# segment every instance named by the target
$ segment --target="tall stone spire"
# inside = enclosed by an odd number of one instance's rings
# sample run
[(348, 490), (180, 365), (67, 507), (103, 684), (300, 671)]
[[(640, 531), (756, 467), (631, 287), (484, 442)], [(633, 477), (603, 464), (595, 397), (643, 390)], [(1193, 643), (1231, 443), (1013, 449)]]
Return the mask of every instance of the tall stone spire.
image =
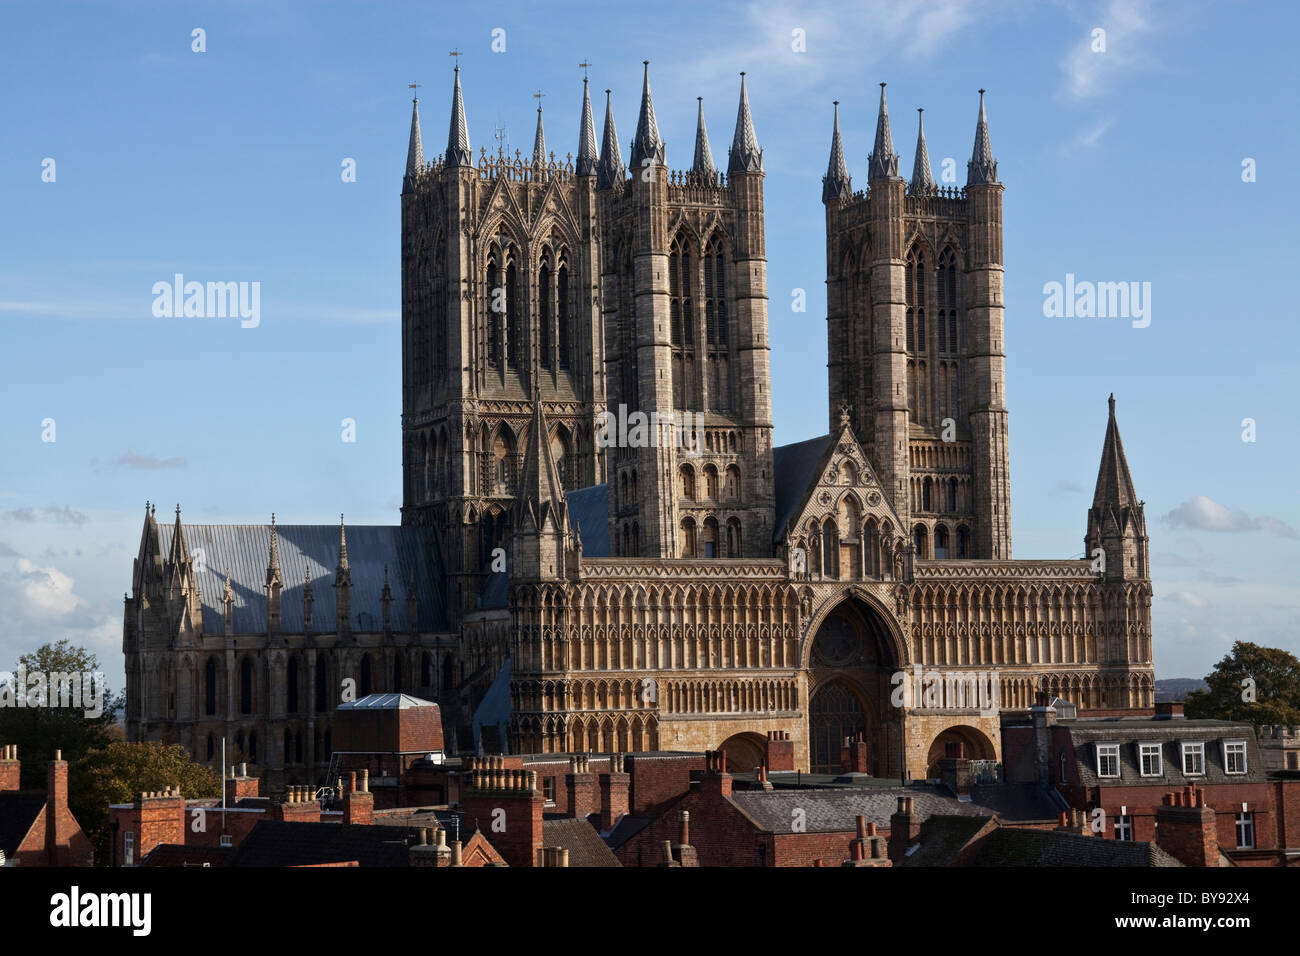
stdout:
[(581, 176), (595, 175), (599, 157), (597, 152), (593, 118), (590, 100), (588, 79), (584, 77), (583, 101), (576, 169), (576, 175)]
[(340, 538), (338, 563), (336, 569), (335, 584), (351, 584), (350, 567), (347, 550), (346, 533), (343, 515), (340, 514)]
[(597, 187), (601, 189), (608, 188), (625, 179), (625, 170), (622, 162), (616, 129), (612, 111), (612, 100), (611, 91), (606, 89), (607, 98), (601, 151), (597, 168)]
[(275, 516), (272, 512), (270, 530), (270, 542), (268, 564), (266, 571), (266, 578), (265, 587), (269, 589), (273, 586), (282, 588), (283, 582), (278, 551), (278, 536), (275, 521)]
[(640, 170), (648, 158), (655, 165), (665, 165), (665, 145), (660, 136), (655, 117), (648, 75), (648, 59), (644, 63), (643, 89), (637, 129), (632, 145), (630, 159), (631, 167), (635, 170)]
[(702, 97), (697, 97), (698, 105), (698, 115), (694, 157), (692, 169), (693, 173), (711, 175), (715, 169), (707, 132), (702, 105)]
[(180, 507), (178, 503), (176, 506), (174, 528), (168, 560), (168, 564), (175, 569), (181, 569), (190, 560), (180, 516)]
[(923, 118), (923, 108), (918, 108), (918, 136), (912, 178), (910, 185), (911, 194), (926, 194), (934, 190), (934, 185), (930, 161), (924, 133)]
[(968, 177), (967, 186), (997, 183), (997, 163), (992, 154), (984, 102), (985, 89), (980, 89), (980, 106), (972, 158), (968, 164)]
[(445, 163), (448, 167), (468, 167), (473, 165), (469, 138), (459, 76), (459, 66), (455, 70), (453, 101)]
[(539, 396), (533, 403), (533, 414), (520, 473), (518, 492), (513, 507), (512, 521), (511, 566), (514, 574), (524, 578), (552, 577), (564, 574), (565, 552), (571, 531), (568, 519), (567, 505), (557, 467), (550, 451), (549, 434), (541, 401)]
[(543, 126), (543, 111), (539, 102), (532, 161), (534, 167), (546, 166), (546, 147)]
[(418, 98), (414, 98), (407, 162), (402, 191), (405, 194), (413, 191), (415, 177), (425, 166), (422, 144), (418, 108)]
[(885, 94), (885, 82), (880, 82), (881, 91), (878, 120), (873, 152), (869, 155), (869, 181), (899, 177), (899, 157), (893, 150), (891, 134)]
[(1094, 508), (1131, 506), (1137, 502), (1137, 498), (1120, 436), (1115, 414), (1115, 400), (1112, 392), (1108, 400), (1109, 416), (1093, 504)]
[(741, 86), (737, 120), (730, 152), (728, 167), (728, 173), (745, 172), (763, 172), (762, 153), (758, 146), (749, 105), (745, 81), (745, 73), (741, 72)]
[(827, 172), (823, 180), (823, 203), (842, 200), (846, 201), (851, 198), (851, 178), (847, 169), (838, 120), (838, 101), (834, 101), (834, 118), (833, 135)]

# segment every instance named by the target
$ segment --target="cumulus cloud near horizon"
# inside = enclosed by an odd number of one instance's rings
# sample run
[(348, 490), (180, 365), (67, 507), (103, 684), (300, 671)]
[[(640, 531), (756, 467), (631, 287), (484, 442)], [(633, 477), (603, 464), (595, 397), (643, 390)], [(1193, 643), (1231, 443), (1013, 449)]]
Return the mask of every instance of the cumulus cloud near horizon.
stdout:
[(1294, 539), (1300, 537), (1300, 533), (1284, 521), (1275, 517), (1264, 515), (1253, 517), (1243, 511), (1225, 506), (1204, 495), (1198, 495), (1187, 500), (1162, 517), (1168, 525), (1218, 533), (1242, 533), (1265, 530), (1281, 537)]

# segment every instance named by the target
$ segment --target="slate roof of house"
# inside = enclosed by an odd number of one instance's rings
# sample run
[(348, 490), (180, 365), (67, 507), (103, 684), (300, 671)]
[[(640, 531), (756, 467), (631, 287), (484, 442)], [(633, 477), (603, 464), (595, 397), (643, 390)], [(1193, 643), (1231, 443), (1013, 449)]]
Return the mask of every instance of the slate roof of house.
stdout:
[(862, 815), (879, 827), (888, 828), (901, 796), (913, 797), (914, 815), (922, 821), (934, 814), (969, 816), (988, 815), (987, 811), (971, 803), (959, 801), (944, 788), (932, 785), (914, 785), (905, 788), (873, 789), (866, 788), (811, 790), (733, 791), (731, 801), (765, 831), (777, 833), (795, 833), (796, 810), (803, 810), (804, 832), (855, 831), (857, 816)]
[(140, 861), (142, 866), (159, 867), (207, 866), (216, 867), (226, 865), (233, 852), (232, 848), (217, 846), (192, 846), (173, 844), (159, 844)]
[(929, 867), (950, 865), (952, 859), (986, 827), (998, 825), (992, 816), (962, 816), (936, 815), (923, 822), (916, 840), (910, 845), (906, 855), (894, 865), (909, 867)]
[(0, 849), (7, 857), (12, 858), (48, 800), (44, 793), (21, 791), (0, 792)]
[(1154, 843), (1116, 840), (1056, 831), (1033, 830), (1010, 827), (1000, 827), (978, 841), (963, 865), (975, 867), (1003, 867), (1016, 866), (1039, 867), (1180, 867), (1181, 863)]
[[(439, 589), (444, 576), (435, 546), (423, 530), (411, 526), (346, 526), (348, 556), (351, 569), (351, 609), (353, 630), (372, 633), (382, 629), (381, 594), (387, 565), (392, 598), (390, 607), (391, 627), (396, 631), (436, 632), (448, 628)], [(223, 596), (226, 570), (229, 566), (234, 597), (233, 622), (235, 634), (265, 634), (267, 615), (266, 572), (270, 546), (271, 525), (207, 525), (182, 523), (184, 538), (195, 566), (203, 604), (203, 631), (218, 634), (223, 633)], [(276, 525), (279, 559), (282, 572), (281, 627), (286, 634), (302, 632), (304, 575), (310, 570), (313, 599), (313, 632), (324, 633), (336, 631), (336, 600), (333, 582), (339, 555), (339, 525)], [(412, 627), (407, 620), (407, 586), (414, 572), (418, 619)], [(174, 524), (159, 521), (158, 528), (162, 555), (170, 552)], [(203, 570), (199, 570), (197, 550), (202, 548)]]
[(1036, 783), (1003, 783), (988, 785), (974, 785), (971, 790), (972, 803), (995, 814), (1003, 821), (1036, 821), (1057, 819), (1061, 811), (1069, 809), (1069, 805), (1056, 789), (1040, 786)]
[[(1245, 723), (1206, 719), (1086, 718), (1055, 725), (1068, 729), (1074, 749), (1075, 765), (1081, 786), (1153, 786), (1179, 788), (1192, 784), (1259, 783), (1266, 779), (1265, 767), (1252, 726)], [(1095, 745), (1100, 744), (1119, 744), (1119, 777), (1098, 777)], [(1246, 774), (1226, 774), (1221, 741), (1243, 741), (1246, 745)], [(1181, 744), (1185, 742), (1205, 742), (1204, 775), (1184, 775)], [(1141, 776), (1139, 743), (1161, 743), (1162, 774), (1158, 776)]]
[(618, 867), (622, 865), (595, 829), (586, 819), (552, 816), (543, 818), (543, 845), (563, 847), (569, 851), (569, 867)]
[(409, 827), (370, 825), (344, 825), (335, 823), (260, 821), (233, 853), (227, 865), (234, 867), (273, 867), (304, 866), (355, 861), (362, 867), (408, 867), (408, 847), (418, 841), (419, 830)]
[(819, 473), (819, 467), (834, 438), (829, 434), (792, 444), (773, 448), (773, 456), (775, 509), (774, 540), (783, 540), (787, 524), (800, 506), (814, 479)]

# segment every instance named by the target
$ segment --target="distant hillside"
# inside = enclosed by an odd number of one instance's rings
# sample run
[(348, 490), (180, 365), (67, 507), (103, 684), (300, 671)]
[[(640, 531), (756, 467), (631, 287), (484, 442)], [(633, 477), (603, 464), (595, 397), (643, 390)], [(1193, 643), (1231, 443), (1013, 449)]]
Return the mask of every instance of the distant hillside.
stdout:
[(1208, 685), (1203, 679), (1191, 678), (1174, 678), (1155, 681), (1155, 700), (1158, 702), (1183, 700), (1191, 690), (1208, 690)]

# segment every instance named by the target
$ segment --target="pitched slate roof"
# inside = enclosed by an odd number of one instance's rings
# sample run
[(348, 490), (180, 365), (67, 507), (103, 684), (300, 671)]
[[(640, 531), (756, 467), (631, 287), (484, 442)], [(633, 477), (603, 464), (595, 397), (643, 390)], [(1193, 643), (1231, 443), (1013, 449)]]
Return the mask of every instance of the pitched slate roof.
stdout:
[(42, 793), (19, 791), (0, 792), (0, 849), (7, 857), (12, 858), (23, 840), (27, 835), (47, 801), (46, 795)]
[[(392, 595), (390, 613), (393, 630), (431, 632), (447, 629), (441, 594), (442, 571), (435, 545), (420, 528), (358, 525), (346, 527), (348, 557), (351, 569), (351, 605), (353, 630), (372, 633), (382, 628), (381, 594), (384, 586), (384, 568), (388, 568)], [(269, 525), (183, 525), (183, 534), (195, 566), (202, 599), (204, 632), (219, 634), (223, 631), (222, 597), (227, 566), (230, 570), (234, 598), (233, 623), (235, 634), (265, 633), (267, 621), (265, 579), (272, 533)], [(336, 595), (332, 585), (339, 554), (339, 525), (276, 525), (283, 590), (281, 594), (281, 628), (286, 633), (300, 633), (303, 628), (303, 589), (305, 573), (311, 571), (314, 633), (336, 631)], [(407, 620), (407, 585), (414, 573), (418, 618), (413, 629)], [(160, 548), (165, 555), (170, 548), (175, 526), (159, 522)], [(202, 548), (203, 570), (199, 570), (197, 551)]]
[(141, 865), (155, 867), (209, 866), (214, 867), (226, 865), (233, 852), (232, 848), (217, 846), (194, 846), (171, 844), (159, 844), (141, 860)]
[(1003, 821), (1036, 821), (1056, 819), (1061, 811), (1069, 809), (1069, 805), (1054, 788), (1040, 786), (1036, 783), (1026, 783), (1020, 784), (1003, 783), (988, 785), (976, 785), (971, 788), (972, 803), (994, 813)]
[(782, 540), (788, 523), (800, 506), (814, 479), (819, 473), (819, 467), (835, 436), (828, 434), (793, 444), (773, 447), (774, 487), (775, 507), (774, 540)]
[[(1155, 786), (1178, 789), (1191, 784), (1257, 783), (1266, 780), (1265, 768), (1252, 725), (1228, 721), (1187, 719), (1085, 719), (1065, 723), (1070, 733), (1079, 781), (1082, 786)], [(1247, 773), (1228, 775), (1225, 770), (1221, 741), (1245, 741)], [(1119, 744), (1119, 777), (1098, 777), (1095, 745), (1099, 744)], [(1183, 774), (1181, 743), (1185, 742), (1204, 742), (1204, 774), (1192, 776)], [(1141, 776), (1139, 743), (1161, 743), (1162, 774), (1158, 776)]]
[(233, 853), (228, 865), (234, 867), (273, 867), (304, 866), (355, 861), (362, 867), (408, 867), (408, 847), (418, 842), (419, 830), (410, 827), (307, 822), (259, 821)]
[(915, 785), (878, 790), (865, 788), (812, 790), (733, 791), (731, 800), (763, 830), (776, 833), (794, 833), (795, 810), (803, 810), (802, 818), (806, 832), (855, 831), (857, 816), (862, 815), (882, 828), (888, 828), (900, 796), (913, 797), (914, 815), (923, 820), (934, 814), (969, 816), (989, 814), (981, 808), (955, 798), (944, 788), (931, 785)]
[(568, 504), (570, 524), (578, 531), (581, 540), (583, 556), (593, 558), (610, 557), (608, 514), (608, 485), (601, 484), (565, 492), (565, 498)]
[(1016, 866), (1039, 867), (1061, 866), (1078, 867), (1179, 867), (1181, 863), (1153, 843), (1115, 840), (1058, 831), (1046, 831), (1000, 827), (978, 841), (962, 865), (976, 867), (1001, 867)]
[(954, 857), (985, 829), (997, 826), (997, 821), (992, 816), (962, 816), (936, 815), (922, 823), (917, 838), (909, 847), (904, 857), (894, 865), (909, 867), (929, 867), (950, 865)]
[(594, 828), (586, 819), (562, 817), (546, 817), (543, 821), (543, 845), (563, 847), (569, 851), (569, 867), (621, 867), (622, 865)]

